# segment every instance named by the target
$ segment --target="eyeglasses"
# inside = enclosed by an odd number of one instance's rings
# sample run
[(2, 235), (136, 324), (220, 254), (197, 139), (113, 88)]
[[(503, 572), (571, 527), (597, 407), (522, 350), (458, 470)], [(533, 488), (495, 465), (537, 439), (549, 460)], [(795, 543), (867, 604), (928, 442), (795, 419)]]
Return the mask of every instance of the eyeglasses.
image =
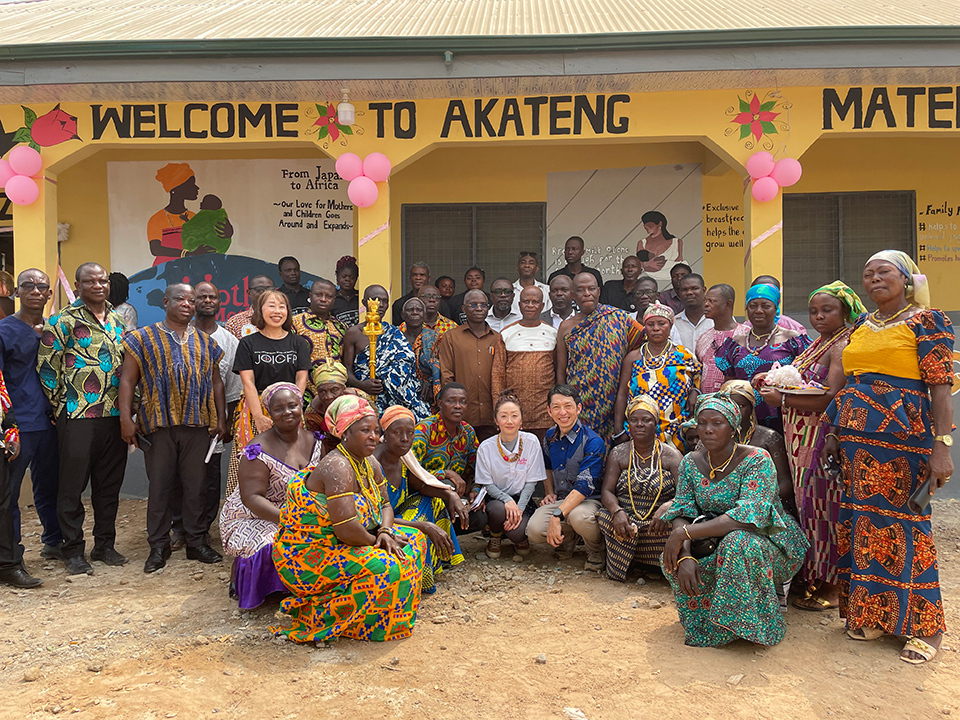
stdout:
[(34, 290), (39, 290), (42, 294), (50, 290), (51, 285), (44, 283), (25, 282), (20, 284), (20, 289), (26, 292), (31, 292)]
[(537, 259), (537, 253), (532, 251), (521, 251), (519, 255), (521, 257), (519, 258), (532, 257), (533, 259)]
[(507, 289), (503, 289), (499, 289), (491, 290), (491, 294), (497, 296), (506, 296), (514, 293), (514, 288)]
[(434, 300), (438, 300), (441, 296), (438, 294), (429, 293), (431, 294), (423, 294), (419, 296), (421, 300), (429, 299)]
[(473, 310), (477, 310), (481, 309), (485, 310), (489, 308), (489, 304), (485, 302), (473, 302), (466, 305), (467, 308)]

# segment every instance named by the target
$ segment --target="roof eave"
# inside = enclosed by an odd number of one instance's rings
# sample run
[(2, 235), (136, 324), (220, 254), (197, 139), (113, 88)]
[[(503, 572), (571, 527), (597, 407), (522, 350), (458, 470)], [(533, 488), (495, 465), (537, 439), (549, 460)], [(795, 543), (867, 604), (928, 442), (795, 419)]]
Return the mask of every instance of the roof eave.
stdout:
[(0, 45), (0, 61), (190, 57), (264, 57), (426, 55), (450, 51), (455, 54), (513, 54), (747, 47), (767, 47), (777, 45), (796, 45), (869, 43), (960, 42), (960, 26), (832, 26), (828, 27), (790, 27), (725, 30), (559, 35), (351, 37), (347, 38), (276, 38), (75, 42)]

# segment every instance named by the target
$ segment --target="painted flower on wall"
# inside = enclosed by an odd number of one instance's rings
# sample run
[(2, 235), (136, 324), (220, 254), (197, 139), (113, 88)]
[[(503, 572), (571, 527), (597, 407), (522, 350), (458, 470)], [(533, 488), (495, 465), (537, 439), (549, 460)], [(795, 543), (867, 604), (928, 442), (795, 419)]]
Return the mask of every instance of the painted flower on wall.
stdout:
[(24, 117), (23, 125), (15, 131), (6, 134), (0, 124), (0, 156), (4, 155), (8, 150), (18, 144), (27, 144), (38, 152), (41, 147), (50, 147), (74, 139), (80, 139), (77, 130), (77, 118), (62, 110), (59, 103), (55, 107), (43, 115), (38, 116), (36, 112), (30, 108), (22, 106)]
[(740, 111), (731, 122), (740, 124), (740, 139), (743, 140), (752, 134), (755, 140), (759, 141), (763, 135), (770, 135), (779, 133), (773, 121), (781, 114), (772, 110), (776, 107), (776, 100), (769, 100), (762, 103), (758, 95), (754, 94), (750, 102), (738, 97)]
[(329, 138), (336, 143), (341, 134), (346, 135), (352, 135), (353, 133), (351, 126), (340, 124), (337, 120), (337, 113), (336, 106), (332, 103), (327, 103), (326, 107), (316, 104), (318, 118), (313, 125), (319, 129), (316, 131), (318, 139)]

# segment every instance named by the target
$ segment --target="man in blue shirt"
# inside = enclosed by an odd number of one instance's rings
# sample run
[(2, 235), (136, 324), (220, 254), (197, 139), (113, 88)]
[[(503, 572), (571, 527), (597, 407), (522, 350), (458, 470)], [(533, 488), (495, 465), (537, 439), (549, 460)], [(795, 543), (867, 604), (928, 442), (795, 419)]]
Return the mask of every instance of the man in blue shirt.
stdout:
[(547, 478), (544, 483), (545, 497), (527, 524), (527, 538), (533, 544), (548, 543), (557, 549), (557, 556), (564, 559), (571, 557), (577, 534), (583, 538), (588, 554), (585, 571), (601, 572), (605, 563), (605, 547), (603, 535), (597, 523), (596, 514), (600, 507), (599, 496), (606, 446), (603, 439), (578, 419), (582, 406), (576, 389), (569, 385), (561, 384), (552, 388), (548, 394), (548, 412), (556, 425), (546, 432), (543, 447)]
[(37, 370), (37, 355), (44, 323), (43, 311), (53, 292), (48, 275), (37, 269), (27, 269), (18, 276), (16, 294), (20, 301), (20, 310), (0, 320), (0, 368), (5, 378), (20, 431), (21, 452), (9, 465), (11, 492), (11, 508), (17, 542), (21, 539), (18, 499), (26, 469), (30, 467), (35, 507), (43, 528), (41, 556), (48, 558), (61, 558), (62, 533), (57, 516), (57, 498), (59, 482), (58, 439), (51, 406), (43, 389)]

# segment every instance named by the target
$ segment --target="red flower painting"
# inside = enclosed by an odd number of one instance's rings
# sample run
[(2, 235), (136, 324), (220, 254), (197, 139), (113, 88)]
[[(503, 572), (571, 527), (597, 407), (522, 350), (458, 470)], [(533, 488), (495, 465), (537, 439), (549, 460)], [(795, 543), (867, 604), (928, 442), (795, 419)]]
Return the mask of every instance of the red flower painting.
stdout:
[(773, 120), (781, 114), (773, 111), (777, 101), (773, 100), (761, 103), (758, 95), (754, 93), (749, 103), (738, 96), (740, 113), (730, 122), (740, 124), (740, 139), (746, 139), (751, 133), (758, 142), (764, 134), (770, 135), (778, 133)]
[(352, 135), (352, 129), (347, 125), (340, 124), (337, 120), (337, 111), (334, 103), (327, 103), (326, 107), (323, 107), (319, 104), (315, 104), (318, 114), (318, 118), (313, 125), (318, 127), (317, 133), (317, 137), (322, 139), (328, 137), (333, 141), (337, 141), (341, 134), (348, 135)]
[(11, 133), (4, 133), (0, 124), (0, 156), (8, 150), (17, 144), (26, 144), (38, 151), (42, 147), (51, 147), (75, 139), (79, 139), (77, 128), (77, 118), (61, 109), (59, 103), (55, 107), (40, 117), (33, 109), (21, 105), (24, 115), (23, 126)]

